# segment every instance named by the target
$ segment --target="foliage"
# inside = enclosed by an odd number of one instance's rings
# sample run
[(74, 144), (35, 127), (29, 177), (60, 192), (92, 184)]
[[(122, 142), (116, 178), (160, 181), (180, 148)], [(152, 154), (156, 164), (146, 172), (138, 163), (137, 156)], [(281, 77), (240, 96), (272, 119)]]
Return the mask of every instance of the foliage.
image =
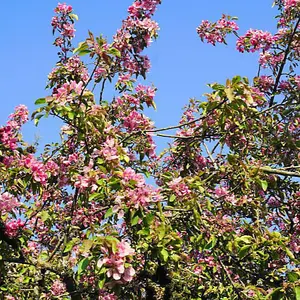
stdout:
[[(251, 80), (237, 75), (223, 84), (213, 83), (205, 101), (192, 98), (186, 107), (179, 125), (159, 129), (142, 113), (145, 107), (155, 107), (154, 100), (156, 89), (139, 83), (145, 77), (150, 66), (149, 58), (142, 53), (158, 35), (159, 25), (151, 19), (161, 0), (136, 0), (128, 10), (128, 17), (110, 42), (89, 32), (88, 37), (74, 49), (72, 42), (75, 32), (74, 24), (78, 19), (70, 5), (59, 4), (52, 19), (53, 33), (57, 35), (54, 43), (59, 49), (59, 61), (48, 77), (49, 96), (36, 100), (37, 109), (31, 116), (36, 125), (43, 119), (52, 116), (62, 121), (61, 142), (47, 145), (40, 155), (36, 154), (38, 145), (29, 145), (23, 141), (20, 131), (22, 126), (28, 119), (27, 107), (19, 105), (0, 131), (0, 180), (1, 184), (0, 207), (0, 289), (4, 299), (300, 299), (299, 239), (300, 227), (299, 156), (300, 103), (299, 99), (300, 79), (297, 70), (300, 53), (300, 0), (275, 1), (274, 5), (278, 11), (278, 30), (276, 34), (252, 29), (240, 37), (236, 18), (224, 15), (216, 22), (203, 21), (196, 31), (202, 40), (212, 44), (226, 43), (226, 35), (232, 33), (237, 36), (237, 50), (241, 52), (260, 52), (259, 74)], [(171, 138), (174, 142), (157, 157), (153, 136)], [(107, 81), (114, 83), (116, 97), (109, 102), (102, 100)], [(149, 175), (156, 180), (156, 187), (146, 183)], [(163, 133), (176, 129), (175, 135)], [(88, 63), (80, 59), (85, 55)]]

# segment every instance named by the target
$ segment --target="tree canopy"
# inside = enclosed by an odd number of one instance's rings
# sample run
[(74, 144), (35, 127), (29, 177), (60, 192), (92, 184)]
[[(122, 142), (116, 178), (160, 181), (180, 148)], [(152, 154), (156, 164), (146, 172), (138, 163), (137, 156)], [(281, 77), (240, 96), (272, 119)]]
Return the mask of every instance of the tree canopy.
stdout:
[[(48, 76), (48, 93), (35, 101), (37, 107), (30, 117), (36, 126), (51, 116), (61, 120), (60, 142), (47, 144), (43, 149), (37, 144), (27, 144), (21, 136), (21, 128), (29, 119), (29, 112), (24, 105), (19, 105), (0, 129), (0, 292), (3, 299), (231, 299), (300, 299), (300, 193), (299, 189), (300, 165), (300, 77), (297, 73), (300, 54), (300, 0), (275, 0), (277, 32), (272, 33), (253, 28), (240, 35), (237, 18), (225, 15), (215, 22), (202, 21), (196, 31), (202, 41), (214, 45), (225, 43), (228, 34), (236, 35), (236, 50), (243, 53), (259, 52), (258, 75), (250, 79), (237, 75), (223, 83), (210, 83), (211, 92), (206, 94), (204, 99), (189, 99), (179, 124), (159, 129), (144, 113), (145, 108), (155, 108), (156, 87), (143, 84), (150, 67), (150, 59), (142, 52), (158, 37), (159, 25), (152, 19), (161, 0), (135, 0), (128, 10), (128, 15), (110, 42), (102, 36), (89, 32), (87, 38), (77, 46), (72, 45), (77, 17), (70, 5), (59, 3), (51, 22), (55, 38), (54, 44), (59, 50), (57, 63)], [(161, 153), (156, 153), (155, 137), (171, 139), (170, 146)], [(103, 98), (104, 89), (113, 87), (115, 96), (109, 101)]]

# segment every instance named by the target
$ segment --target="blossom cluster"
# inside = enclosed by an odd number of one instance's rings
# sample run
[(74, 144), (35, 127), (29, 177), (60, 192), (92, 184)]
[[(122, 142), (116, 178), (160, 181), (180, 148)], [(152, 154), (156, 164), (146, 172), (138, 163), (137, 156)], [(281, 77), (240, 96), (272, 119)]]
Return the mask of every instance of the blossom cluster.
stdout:
[(225, 39), (227, 35), (238, 30), (239, 28), (236, 22), (229, 16), (223, 15), (221, 19), (220, 19), (216, 22), (213, 23), (206, 20), (202, 21), (202, 22), (197, 28), (197, 32), (202, 41), (204, 41), (204, 40), (208, 43), (215, 45), (217, 43), (226, 43)]
[(189, 195), (191, 192), (188, 186), (184, 183), (182, 178), (180, 177), (174, 179), (168, 183), (169, 188), (175, 193), (175, 195), (181, 198), (182, 198)]
[(20, 106), (17, 106), (14, 113), (10, 115), (6, 125), (1, 128), (0, 129), (0, 141), (8, 148), (12, 150), (14, 150), (17, 148), (17, 144), (20, 140), (19, 133), (19, 131), (22, 125), (25, 124), (28, 119), (28, 111), (27, 107), (23, 105), (18, 105)]
[(61, 52), (59, 55), (62, 61), (66, 61), (66, 53), (71, 50), (71, 39), (75, 37), (74, 19), (77, 19), (77, 16), (71, 13), (73, 12), (72, 6), (62, 3), (64, 4), (59, 3), (55, 10), (54, 10), (57, 15), (53, 17), (51, 21), (51, 25), (53, 28), (53, 33), (58, 32), (60, 36), (55, 39), (54, 45), (61, 48)]
[(254, 52), (259, 50), (263, 50), (265, 51), (269, 50), (274, 43), (277, 39), (277, 37), (266, 31), (251, 29), (247, 31), (245, 35), (238, 38), (236, 45), (238, 51), (243, 53), (244, 52)]
[(11, 194), (7, 192), (5, 192), (0, 195), (0, 213), (10, 212), (17, 207), (21, 206), (20, 205), (20, 202)]
[(268, 66), (274, 68), (276, 67), (283, 61), (284, 55), (283, 53), (278, 54), (274, 54), (268, 51), (263, 51), (265, 52), (260, 53), (259, 64), (264, 68), (266, 68)]
[(297, 10), (297, 8), (300, 12), (300, 0), (285, 0), (283, 1), (284, 5), (284, 10), (287, 12), (289, 12), (294, 9), (295, 10)]
[(102, 250), (104, 254), (104, 258), (102, 258), (97, 262), (97, 266), (100, 270), (103, 266), (107, 268), (107, 272), (106, 273), (108, 278), (112, 278), (116, 281), (124, 282), (124, 283), (132, 281), (134, 274), (135, 276), (135, 271), (131, 265), (129, 265), (132, 256), (135, 252), (126, 241), (122, 241), (117, 244), (117, 251), (115, 254), (108, 249), (103, 246)]
[(25, 224), (25, 222), (19, 219), (15, 220), (12, 220), (5, 223), (5, 234), (9, 237), (11, 238), (17, 236), (19, 229), (23, 228)]
[[(150, 45), (152, 39), (157, 37), (157, 32), (159, 29), (158, 25), (155, 21), (151, 20), (151, 17), (154, 13), (158, 4), (160, 4), (160, 0), (142, 0), (140, 1), (136, 1), (128, 8), (129, 15), (123, 22), (121, 29), (119, 29), (114, 37), (113, 46), (121, 52), (120, 62), (126, 72), (130, 74), (138, 74), (144, 76), (150, 67), (150, 62), (147, 56), (141, 54), (142, 50)], [(131, 54), (133, 50), (134, 55)]]
[[(29, 170), (29, 171), (32, 175), (34, 180), (44, 185), (46, 184), (48, 177), (46, 170), (47, 172), (47, 170), (43, 162), (37, 160), (32, 154), (28, 154), (27, 156), (23, 156), (20, 160), (19, 162), (19, 166), (23, 166)], [(57, 166), (49, 164), (49, 168), (53, 169), (53, 166), (57, 171)]]

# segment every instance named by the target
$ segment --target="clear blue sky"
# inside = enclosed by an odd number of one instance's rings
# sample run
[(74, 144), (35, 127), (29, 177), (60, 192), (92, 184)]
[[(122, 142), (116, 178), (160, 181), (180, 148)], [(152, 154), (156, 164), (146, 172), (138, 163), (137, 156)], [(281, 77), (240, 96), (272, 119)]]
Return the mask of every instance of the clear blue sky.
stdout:
[[(147, 113), (155, 121), (157, 128), (178, 123), (183, 107), (191, 97), (201, 98), (203, 94), (208, 91), (206, 83), (217, 82), (223, 83), (226, 79), (238, 74), (244, 76), (253, 77), (257, 71), (257, 56), (252, 54), (241, 54), (235, 51), (234, 39), (231, 39), (228, 46), (220, 45), (216, 47), (202, 43), (195, 32), (202, 19), (215, 20), (219, 19), (222, 13), (239, 17), (240, 35), (250, 28), (274, 31), (275, 25), (273, 17), (277, 13), (276, 9), (272, 9), (272, 0), (255, 0), (249, 1), (231, 0), (227, 1), (221, 0), (208, 1), (192, 0), (164, 0), (154, 18), (159, 24), (161, 29), (159, 38), (147, 51), (152, 62), (152, 67), (147, 82), (158, 87), (156, 102), (158, 111)], [(32, 112), (34, 108), (33, 104), (36, 99), (48, 95), (50, 91), (45, 91), (47, 76), (57, 60), (56, 49), (52, 44), (53, 40), (50, 23), (57, 0), (25, 0), (10, 0), (1, 2), (2, 15), (0, 20), (1, 36), (1, 70), (0, 77), (1, 97), (0, 124), (5, 123), (8, 114), (12, 112), (15, 106), (19, 104), (26, 104)], [(121, 20), (127, 16), (127, 8), (133, 0), (71, 0), (66, 3), (73, 5), (74, 10), (79, 16), (79, 20), (76, 24), (76, 33), (75, 44), (85, 39), (87, 35), (87, 30), (91, 30), (96, 35), (102, 34), (109, 39), (121, 25)], [(25, 139), (32, 142), (35, 134), (41, 137), (43, 143), (57, 140), (57, 125), (50, 120), (44, 120), (39, 128), (27, 125), (24, 130)]]

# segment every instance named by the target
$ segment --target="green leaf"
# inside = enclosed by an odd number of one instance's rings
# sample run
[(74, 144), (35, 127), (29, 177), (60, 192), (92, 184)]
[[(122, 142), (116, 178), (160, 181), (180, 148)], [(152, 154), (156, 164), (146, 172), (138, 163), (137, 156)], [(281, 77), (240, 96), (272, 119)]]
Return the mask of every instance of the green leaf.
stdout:
[(268, 187), (268, 182), (264, 180), (260, 180), (260, 184), (264, 192), (265, 191), (266, 191)]
[(89, 263), (89, 258), (85, 258), (81, 260), (78, 265), (78, 272), (77, 270), (78, 275), (82, 273), (87, 267)]
[(230, 101), (233, 101), (234, 100), (234, 96), (232, 88), (225, 88), (225, 92), (227, 97)]
[(113, 214), (113, 208), (111, 208), (113, 207), (109, 208), (106, 212), (104, 216), (104, 218), (108, 218), (112, 216)]
[(50, 218), (50, 217), (49, 213), (45, 210), (43, 210), (40, 215), (41, 218), (43, 222), (44, 222)]
[(131, 220), (131, 225), (133, 226), (137, 224), (138, 224), (140, 217), (138, 215), (134, 215)]
[(97, 198), (100, 198), (101, 194), (102, 193), (94, 193), (89, 196), (89, 201), (91, 201)]
[(68, 112), (68, 118), (71, 120), (73, 120), (75, 115), (75, 113), (71, 111), (72, 112)]
[(282, 287), (281, 287), (274, 289), (271, 293), (267, 295), (265, 299), (279, 300), (283, 298), (284, 294), (283, 293)]
[(252, 242), (252, 237), (248, 235), (246, 235), (236, 238), (236, 242), (242, 242), (246, 244), (251, 244)]
[(181, 258), (179, 255), (175, 254), (172, 254), (174, 255), (170, 255), (172, 256), (170, 257), (173, 261), (177, 262), (182, 259)]
[(169, 199), (169, 202), (174, 202), (174, 201), (176, 198), (177, 197), (173, 194), (172, 194)]
[(238, 252), (238, 255), (240, 259), (244, 258), (249, 252), (249, 250), (251, 247), (251, 245), (246, 245), (242, 247), (241, 247)]
[(166, 225), (162, 224), (157, 228), (158, 232), (158, 236), (159, 240), (162, 240), (164, 238), (165, 234), (165, 226)]
[(74, 55), (76, 53), (80, 56), (87, 54), (91, 52), (89, 49), (88, 44), (85, 42), (80, 42), (78, 47), (73, 50)]
[(146, 236), (150, 235), (150, 229), (149, 228), (145, 228), (143, 229), (138, 231), (137, 234), (144, 236)]
[(163, 261), (163, 262), (167, 262), (169, 255), (168, 251), (167, 250), (163, 248), (164, 249), (161, 249), (159, 253)]
[(78, 15), (74, 14), (69, 14), (69, 15), (71, 19), (76, 19), (74, 20), (78, 21)]
[(34, 125), (37, 126), (40, 120), (44, 115), (42, 114), (38, 114), (40, 115), (36, 115), (34, 119)]
[(154, 214), (151, 213), (147, 214), (147, 215), (144, 219), (144, 223), (147, 225), (151, 225), (154, 219)]
[(299, 276), (296, 272), (292, 272), (288, 273), (287, 277), (288, 276), (289, 283), (290, 282), (294, 282), (298, 280)]
[(295, 259), (295, 257), (291, 250), (287, 248), (285, 248), (286, 253), (289, 257), (291, 259)]
[(120, 182), (121, 180), (117, 178), (111, 178), (108, 184), (114, 189), (118, 190), (121, 186)]
[(65, 248), (63, 252), (66, 253), (72, 250), (72, 249), (74, 245), (74, 240), (71, 240), (71, 241), (67, 243)]
[(106, 277), (104, 275), (103, 278), (98, 281), (98, 285), (99, 289), (103, 289), (104, 286), (106, 281)]
[(87, 253), (85, 252), (90, 252), (88, 251), (92, 248), (93, 244), (93, 240), (85, 239), (87, 240), (84, 240), (82, 245), (83, 251), (83, 252)]
[(47, 103), (46, 102), (46, 98), (40, 98), (35, 101), (35, 105), (39, 105)]
[(300, 286), (298, 286), (294, 288), (296, 299), (296, 300), (300, 300)]
[(110, 243), (112, 250), (113, 253), (116, 253), (117, 249), (117, 245), (119, 242), (120, 241), (116, 238), (112, 236), (107, 236), (106, 238), (106, 242), (107, 241)]
[(209, 250), (213, 249), (217, 242), (217, 238), (213, 235), (209, 240), (209, 242), (205, 245), (204, 249), (208, 249)]
[(118, 49), (114, 48), (110, 48), (108, 51), (108, 53), (118, 57), (121, 57), (121, 53)]

